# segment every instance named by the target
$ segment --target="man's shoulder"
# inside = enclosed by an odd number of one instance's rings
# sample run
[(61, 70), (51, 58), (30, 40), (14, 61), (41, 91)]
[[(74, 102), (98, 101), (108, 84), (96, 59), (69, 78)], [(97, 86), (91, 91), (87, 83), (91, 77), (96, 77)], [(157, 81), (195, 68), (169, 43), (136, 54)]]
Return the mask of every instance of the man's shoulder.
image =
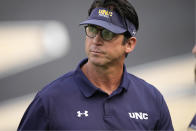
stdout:
[(135, 84), (140, 85), (143, 87), (154, 88), (155, 88), (153, 85), (147, 82), (143, 79), (137, 76), (136, 76), (133, 74), (128, 73), (128, 77), (129, 81), (130, 81)]
[(74, 86), (74, 78), (73, 80), (74, 74), (75, 72), (73, 71), (71, 71), (61, 76), (47, 85), (39, 91), (38, 91), (37, 95), (40, 96), (48, 96), (60, 93), (61, 92), (63, 92), (68, 90), (75, 89), (73, 88)]
[(162, 96), (162, 95), (158, 89), (153, 85), (147, 82), (143, 79), (139, 77), (132, 74), (128, 73), (128, 78), (130, 82), (130, 86), (134, 88), (136, 90), (140, 92), (144, 91), (145, 92), (152, 95), (157, 95)]

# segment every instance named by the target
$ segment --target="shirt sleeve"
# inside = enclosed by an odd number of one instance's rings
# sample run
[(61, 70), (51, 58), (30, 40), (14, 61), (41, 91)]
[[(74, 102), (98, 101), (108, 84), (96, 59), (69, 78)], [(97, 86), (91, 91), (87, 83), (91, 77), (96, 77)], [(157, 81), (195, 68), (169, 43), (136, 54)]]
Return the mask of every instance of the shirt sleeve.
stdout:
[(161, 104), (160, 107), (160, 119), (157, 125), (156, 130), (161, 130), (170, 131), (174, 131), (174, 129), (172, 123), (171, 117), (166, 103), (163, 97), (164, 96), (161, 96), (160, 103)]
[(29, 106), (23, 116), (17, 130), (19, 131), (26, 130), (47, 130), (48, 126), (48, 118), (46, 110), (44, 107), (42, 100), (40, 97), (36, 96), (35, 98)]

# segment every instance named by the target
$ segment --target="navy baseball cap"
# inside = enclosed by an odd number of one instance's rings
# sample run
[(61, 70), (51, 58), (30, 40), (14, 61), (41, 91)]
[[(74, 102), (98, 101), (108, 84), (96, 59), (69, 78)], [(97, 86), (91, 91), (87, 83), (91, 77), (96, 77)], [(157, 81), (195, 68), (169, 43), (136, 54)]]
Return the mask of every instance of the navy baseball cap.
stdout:
[(80, 25), (84, 25), (91, 24), (95, 25), (100, 26), (114, 33), (118, 34), (125, 33), (127, 31), (132, 35), (130, 36), (135, 36), (136, 34), (136, 29), (134, 25), (128, 20), (125, 17), (125, 19), (119, 15), (116, 11), (112, 11), (106, 8), (97, 8), (93, 9), (90, 15), (87, 20), (84, 21), (80, 23)]

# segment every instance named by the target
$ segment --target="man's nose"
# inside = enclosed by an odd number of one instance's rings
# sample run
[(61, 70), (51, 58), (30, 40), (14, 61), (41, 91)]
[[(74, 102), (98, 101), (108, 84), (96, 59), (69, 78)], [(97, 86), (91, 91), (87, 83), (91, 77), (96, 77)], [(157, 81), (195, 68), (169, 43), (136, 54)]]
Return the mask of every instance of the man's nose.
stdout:
[(99, 45), (103, 43), (103, 40), (101, 36), (100, 31), (99, 31), (93, 39), (93, 43)]

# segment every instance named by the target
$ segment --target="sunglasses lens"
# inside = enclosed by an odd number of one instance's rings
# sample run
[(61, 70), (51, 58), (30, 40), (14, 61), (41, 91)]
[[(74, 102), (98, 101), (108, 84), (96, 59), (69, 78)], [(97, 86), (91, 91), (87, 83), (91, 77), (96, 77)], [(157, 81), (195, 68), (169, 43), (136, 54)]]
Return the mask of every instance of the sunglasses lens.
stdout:
[(103, 40), (108, 40), (106, 41), (111, 40), (117, 35), (112, 32), (106, 29), (102, 29), (98, 29), (96, 26), (89, 25), (85, 27), (85, 31), (87, 36), (91, 38), (97, 37), (95, 36), (98, 34), (99, 30), (100, 30), (101, 33), (100, 33)]
[(98, 29), (96, 27), (92, 26), (88, 26), (84, 29), (86, 29), (86, 35), (92, 38), (93, 38), (97, 35), (98, 31)]
[(112, 32), (108, 30), (104, 29), (103, 29), (101, 33), (103, 39), (106, 40), (112, 40), (115, 36), (116, 35)]

